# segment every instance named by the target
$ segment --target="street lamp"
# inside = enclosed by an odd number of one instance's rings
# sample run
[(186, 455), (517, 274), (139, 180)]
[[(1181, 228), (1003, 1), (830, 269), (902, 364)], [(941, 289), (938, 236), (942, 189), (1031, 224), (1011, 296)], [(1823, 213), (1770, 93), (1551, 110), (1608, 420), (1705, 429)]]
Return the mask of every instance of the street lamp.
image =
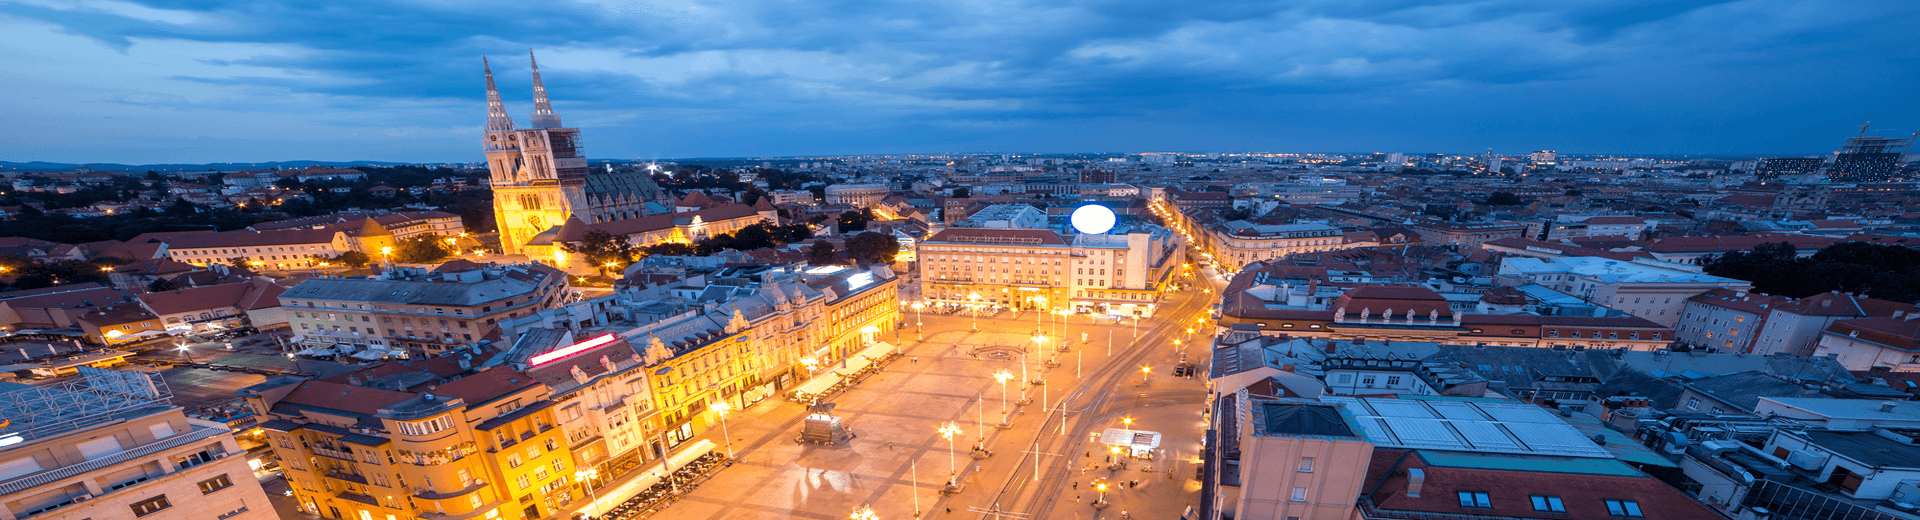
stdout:
[(392, 247), (382, 247), (381, 252), (383, 256), (383, 263), (391, 264), (391, 260), (390, 256), (393, 249)]
[(1008, 390), (1007, 389), (1006, 382), (1014, 377), (1011, 373), (1003, 369), (992, 376), (998, 381), (1002, 387), (1003, 391), (1002, 401), (1003, 409), (1003, 421), (1000, 425), (1004, 426), (1008, 424), (1008, 417), (1009, 411), (1007, 401)]
[(866, 505), (862, 505), (854, 510), (849, 517), (853, 520), (879, 520), (879, 518), (871, 508)]
[(1143, 379), (1142, 386), (1146, 385), (1148, 381), (1148, 377), (1150, 374), (1151, 370), (1150, 366), (1143, 366), (1141, 370), (1143, 375)]
[(977, 293), (968, 293), (968, 300), (973, 302), (970, 306), (971, 329), (975, 332), (979, 331), (977, 320), (978, 308), (978, 302), (979, 297)]
[(910, 306), (916, 313), (916, 332), (918, 339), (922, 341), (924, 340), (923, 328), (923, 315), (922, 311), (926, 305), (921, 302), (915, 302)]
[(730, 433), (727, 426), (726, 417), (732, 407), (731, 403), (724, 401), (719, 401), (710, 405), (709, 409), (715, 413), (720, 417), (723, 429), (723, 434), (726, 438), (726, 444), (728, 452), (728, 457), (730, 460), (734, 458), (734, 452), (731, 443)]
[(193, 362), (193, 359), (191, 355), (190, 347), (186, 344), (182, 344), (178, 346), (178, 351), (186, 358), (189, 363)]
[(1127, 429), (1131, 429), (1131, 425), (1133, 421), (1131, 417), (1123, 417), (1123, 426)]
[(1104, 499), (1104, 493), (1107, 489), (1108, 485), (1103, 481), (1101, 481), (1096, 483), (1094, 487), (1099, 493), (1097, 500), (1092, 505), (1097, 509), (1102, 509), (1108, 505)]
[(594, 488), (591, 481), (598, 477), (598, 473), (597, 469), (587, 469), (589, 470), (577, 471), (574, 475), (574, 480), (584, 486), (590, 494), (590, 501), (587, 511), (589, 517), (597, 516), (594, 511), (597, 506), (597, 492)]
[(950, 422), (938, 430), (941, 434), (943, 438), (949, 441), (950, 469), (950, 478), (948, 484), (948, 488), (952, 488), (956, 487), (957, 477), (957, 459), (954, 453), (954, 437), (963, 432), (956, 423)]

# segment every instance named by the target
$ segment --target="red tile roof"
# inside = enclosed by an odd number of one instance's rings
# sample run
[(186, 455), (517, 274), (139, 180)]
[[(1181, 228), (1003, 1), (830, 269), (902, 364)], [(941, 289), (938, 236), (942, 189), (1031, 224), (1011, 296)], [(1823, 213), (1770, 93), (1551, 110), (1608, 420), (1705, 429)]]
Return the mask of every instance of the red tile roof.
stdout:
[(468, 406), (477, 406), (502, 396), (518, 392), (541, 384), (537, 379), (506, 367), (496, 367), (447, 383), (439, 385), (431, 393), (463, 398)]
[[(1379, 518), (1403, 518), (1392, 511), (1408, 512), (1407, 518), (1418, 518), (1418, 513), (1430, 513), (1518, 518), (1587, 519), (1618, 518), (1610, 516), (1604, 500), (1623, 500), (1636, 502), (1645, 518), (1652, 520), (1694, 520), (1722, 518), (1719, 514), (1662, 482), (1647, 475), (1632, 476), (1555, 472), (1551, 460), (1541, 460), (1538, 471), (1502, 470), (1430, 466), (1416, 450), (1376, 449), (1368, 466), (1364, 496), (1384, 512)], [(1532, 495), (1559, 497), (1566, 511), (1561, 513), (1534, 511)], [(1487, 494), (1491, 508), (1461, 507), (1459, 492), (1483, 492)], [(1419, 497), (1407, 496), (1407, 469), (1419, 469), (1425, 474)]]
[(415, 394), (408, 392), (403, 392), (325, 381), (306, 381), (297, 389), (288, 394), (281, 402), (310, 407), (342, 411), (363, 415), (373, 415), (381, 408), (413, 398)]

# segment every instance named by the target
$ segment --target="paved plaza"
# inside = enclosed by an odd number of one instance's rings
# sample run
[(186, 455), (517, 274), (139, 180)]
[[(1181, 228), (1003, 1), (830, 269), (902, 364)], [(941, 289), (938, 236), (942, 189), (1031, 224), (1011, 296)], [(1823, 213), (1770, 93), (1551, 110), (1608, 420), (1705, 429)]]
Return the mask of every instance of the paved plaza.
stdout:
[[(1081, 316), (1070, 317), (1065, 336), (1073, 340), (1070, 353), (1055, 352), (1055, 342), (1035, 350), (1033, 314), (1008, 313), (980, 320), (977, 333), (968, 317), (925, 316), (925, 340), (916, 340), (911, 320), (901, 333), (902, 355), (873, 377), (830, 399), (857, 437), (843, 446), (820, 446), (795, 442), (805, 406), (773, 398), (728, 417), (733, 447), (739, 461), (656, 517), (679, 519), (787, 518), (841, 519), (862, 505), (871, 507), (879, 518), (913, 518), (917, 507), (925, 518), (987, 518), (989, 509), (1009, 512), (1001, 518), (1115, 519), (1125, 510), (1137, 518), (1174, 518), (1199, 499), (1194, 467), (1203, 431), (1204, 380), (1172, 378), (1172, 366), (1180, 360), (1171, 340), (1184, 337), (1185, 324), (1200, 314), (1211, 294), (1177, 294), (1158, 318), (1141, 322), (1137, 349), (1131, 322), (1094, 326)], [(1162, 453), (1156, 460), (1131, 460), (1124, 469), (1110, 470), (1096, 438), (1088, 433), (1119, 427), (1126, 416), (1133, 419), (1133, 428), (1163, 433)], [(1022, 389), (1017, 379), (1006, 384), (1005, 406), (1012, 411), (1010, 428), (1002, 429), (1002, 386), (992, 375), (1000, 370), (1019, 374), (1025, 352), (1028, 371), (1047, 383), (1024, 390), (1033, 403), (1020, 407)], [(1108, 478), (1107, 509), (1093, 508), (1095, 478)], [(940, 492), (956, 468), (961, 491), (948, 497)], [(970, 456), (971, 447), (982, 442), (993, 454), (981, 461)], [(962, 430), (950, 443), (938, 431), (949, 422)], [(1058, 325), (1046, 320), (1051, 341), (1060, 341)], [(705, 436), (727, 449), (717, 430)], [(1140, 366), (1153, 368), (1143, 387)], [(1122, 480), (1139, 484), (1122, 489)], [(1052, 357), (1058, 367), (1042, 365)]]

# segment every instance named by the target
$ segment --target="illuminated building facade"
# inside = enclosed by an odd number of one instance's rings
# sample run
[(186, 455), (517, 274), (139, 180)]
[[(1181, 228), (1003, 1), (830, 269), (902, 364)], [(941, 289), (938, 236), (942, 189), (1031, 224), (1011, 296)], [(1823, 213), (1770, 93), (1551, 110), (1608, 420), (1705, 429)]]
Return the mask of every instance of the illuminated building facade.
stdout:
[(183, 409), (168, 402), (172, 394), (159, 374), (81, 368), (82, 377), (55, 384), (34, 386), (0, 382), (0, 415), (9, 420), (0, 425), (0, 516), (10, 520), (132, 520), (216, 519), (225, 520), (271, 520), (277, 515), (226, 424), (187, 417)]
[(375, 278), (310, 278), (277, 296), (294, 333), (293, 342), (307, 346), (326, 347), (336, 345), (435, 354), (475, 342), (499, 321), (524, 316), (563, 305), (572, 294), (566, 274), (538, 263), (501, 266), (488, 266), (452, 272), (428, 272), (413, 268), (391, 268)]
[(471, 356), (450, 356), (416, 362), (402, 369), (379, 366), (323, 380), (277, 377), (239, 392), (264, 422), (260, 424), (302, 511), (335, 520), (398, 520), (537, 519), (553, 517), (584, 496), (573, 481), (576, 466), (546, 387), (530, 376), (505, 367), (470, 370)]

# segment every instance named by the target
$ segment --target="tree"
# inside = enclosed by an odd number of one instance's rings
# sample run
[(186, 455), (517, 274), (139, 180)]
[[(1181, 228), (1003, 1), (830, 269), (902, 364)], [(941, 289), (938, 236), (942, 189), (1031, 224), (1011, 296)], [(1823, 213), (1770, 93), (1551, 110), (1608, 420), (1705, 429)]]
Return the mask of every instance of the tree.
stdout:
[(1562, 195), (1569, 196), (1578, 197), (1583, 195), (1583, 191), (1578, 188), (1570, 187), (1565, 189)]
[(870, 209), (855, 211), (847, 211), (838, 216), (840, 232), (847, 233), (865, 230), (869, 222), (877, 219), (877, 215)]
[(649, 246), (643, 250), (648, 255), (677, 256), (690, 256), (696, 254), (693, 245), (682, 243), (662, 243)]
[(164, 292), (178, 288), (177, 284), (165, 278), (157, 278), (149, 283), (148, 287), (151, 292)]
[(563, 248), (569, 252), (583, 255), (586, 261), (592, 264), (604, 275), (609, 269), (626, 267), (640, 251), (624, 237), (598, 230), (589, 230), (582, 237), (581, 243), (564, 243)]
[(1424, 214), (1435, 216), (1445, 220), (1451, 220), (1460, 213), (1459, 209), (1454, 206), (1446, 204), (1427, 204), (1423, 211)]
[(1495, 192), (1482, 202), (1483, 205), (1494, 206), (1516, 206), (1521, 205), (1525, 202), (1521, 198), (1514, 194), (1509, 192)]
[(811, 246), (809, 260), (811, 264), (818, 265), (825, 265), (837, 263), (838, 259), (838, 254), (831, 242), (820, 241)]
[(365, 253), (357, 251), (348, 251), (328, 260), (329, 263), (340, 263), (356, 269), (363, 267), (371, 262), (371, 258)]
[(970, 187), (963, 186), (954, 188), (951, 196), (954, 198), (970, 198)]
[(847, 247), (849, 255), (862, 265), (881, 264), (892, 264), (899, 251), (899, 243), (890, 233), (874, 232), (865, 232), (854, 236), (847, 241)]
[(433, 233), (428, 233), (401, 241), (395, 249), (395, 260), (401, 263), (429, 263), (438, 262), (451, 254), (443, 237)]

